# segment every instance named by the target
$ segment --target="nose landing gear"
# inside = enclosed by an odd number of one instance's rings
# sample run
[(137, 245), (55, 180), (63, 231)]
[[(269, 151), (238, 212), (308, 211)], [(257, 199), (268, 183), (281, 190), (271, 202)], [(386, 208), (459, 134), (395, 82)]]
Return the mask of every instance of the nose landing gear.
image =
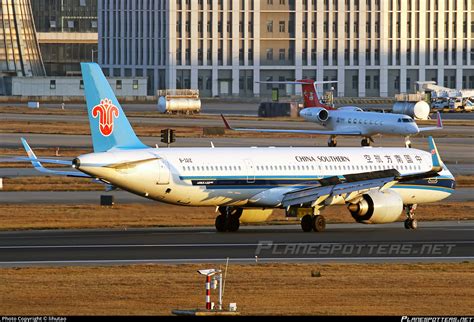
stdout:
[(404, 227), (407, 229), (417, 229), (417, 221), (414, 217), (416, 208), (417, 208), (417, 204), (412, 204), (414, 205), (407, 205), (406, 208), (406, 214), (407, 218), (404, 223)]
[(361, 140), (361, 146), (370, 146), (373, 141), (371, 138), (367, 137), (365, 137), (365, 138)]

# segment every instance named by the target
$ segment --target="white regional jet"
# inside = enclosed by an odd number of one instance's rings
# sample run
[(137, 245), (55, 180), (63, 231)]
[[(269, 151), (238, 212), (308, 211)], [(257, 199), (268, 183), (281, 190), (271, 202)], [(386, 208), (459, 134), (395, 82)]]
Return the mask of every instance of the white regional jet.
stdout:
[[(219, 232), (239, 230), (239, 217), (245, 209), (260, 209), (285, 208), (288, 214), (298, 213), (303, 231), (321, 231), (325, 229), (325, 219), (320, 213), (326, 207), (336, 204), (345, 204), (356, 222), (377, 224), (395, 222), (406, 208), (405, 226), (408, 230), (418, 227), (413, 214), (417, 204), (436, 202), (444, 199), (450, 195), (455, 187), (455, 180), (441, 160), (433, 140), (429, 138), (430, 152), (405, 148), (358, 147), (354, 148), (312, 148), (308, 147), (270, 148), (152, 148), (143, 144), (137, 137), (99, 66), (94, 63), (81, 63), (94, 152), (82, 155), (70, 161), (37, 158), (24, 139), (23, 144), (29, 156), (21, 160), (31, 161), (36, 169), (51, 174), (87, 177), (150, 199), (171, 204), (189, 206), (215, 206), (220, 213), (214, 223)], [(57, 171), (44, 168), (42, 163), (67, 164), (80, 171)], [(186, 221), (186, 212), (181, 218)]]
[(316, 84), (333, 83), (333, 81), (316, 82), (308, 79), (293, 81), (284, 81), (260, 82), (264, 83), (291, 84), (301, 84), (303, 89), (304, 107), (300, 112), (300, 116), (307, 120), (318, 124), (326, 128), (325, 130), (310, 130), (276, 129), (236, 128), (232, 128), (222, 115), (222, 117), (227, 128), (231, 130), (270, 133), (300, 133), (309, 134), (330, 135), (328, 142), (328, 146), (333, 147), (337, 146), (336, 135), (353, 136), (360, 136), (364, 137), (361, 142), (361, 146), (369, 146), (373, 139), (372, 137), (378, 134), (392, 134), (405, 136), (405, 142), (407, 147), (411, 147), (411, 143), (409, 137), (425, 131), (439, 130), (443, 128), (441, 118), (439, 113), (437, 113), (437, 126), (433, 127), (424, 127), (420, 128), (410, 116), (402, 114), (371, 112), (363, 111), (361, 108), (353, 106), (344, 106), (336, 109), (330, 106), (320, 103), (316, 89)]

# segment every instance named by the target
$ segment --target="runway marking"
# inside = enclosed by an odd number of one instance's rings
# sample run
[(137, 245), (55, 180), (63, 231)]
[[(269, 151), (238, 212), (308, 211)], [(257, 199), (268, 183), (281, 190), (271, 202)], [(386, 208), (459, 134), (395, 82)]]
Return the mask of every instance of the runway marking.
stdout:
[[(76, 264), (85, 263), (96, 264), (100, 263), (104, 264), (109, 263), (181, 263), (208, 262), (224, 262), (227, 260), (223, 258), (193, 258), (191, 259), (138, 259), (94, 260), (68, 260), (46, 261), (22, 261), (0, 262), (0, 265), (16, 265), (49, 264)], [(474, 256), (462, 256), (448, 257), (445, 256), (441, 257), (333, 257), (299, 258), (258, 258), (258, 262), (280, 262), (303, 261), (382, 261), (397, 261), (430, 260), (474, 260)], [(229, 258), (229, 261), (238, 262), (256, 262), (256, 258)]]
[[(0, 246), (0, 249), (36, 249), (73, 248), (128, 248), (149, 247), (151, 248), (156, 247), (158, 248), (177, 247), (238, 247), (259, 246), (263, 243), (270, 242), (266, 240), (262, 240), (261, 243), (241, 243), (213, 244), (212, 243), (206, 244), (103, 244), (81, 245), (29, 245), (7, 246)], [(305, 241), (288, 243), (272, 243), (272, 246), (285, 246), (301, 244), (321, 244), (340, 245), (353, 244), (357, 242), (357, 244), (436, 244), (444, 244), (448, 243), (459, 244), (474, 244), (474, 240), (448, 241), (440, 240), (442, 241), (402, 241), (404, 242), (396, 241), (359, 241), (337, 242), (326, 242), (322, 241), (320, 242), (316, 241), (306, 242)]]

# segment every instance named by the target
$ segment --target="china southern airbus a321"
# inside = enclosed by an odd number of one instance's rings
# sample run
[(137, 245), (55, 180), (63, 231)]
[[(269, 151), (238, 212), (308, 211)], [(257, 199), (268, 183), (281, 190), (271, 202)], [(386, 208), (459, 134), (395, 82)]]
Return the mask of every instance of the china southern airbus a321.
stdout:
[(416, 123), (410, 116), (401, 114), (383, 113), (364, 111), (361, 108), (353, 106), (344, 106), (337, 109), (324, 104), (319, 100), (316, 88), (316, 84), (333, 83), (335, 81), (328, 81), (318, 82), (308, 79), (293, 81), (275, 81), (261, 82), (259, 83), (282, 84), (297, 84), (302, 85), (304, 104), (304, 108), (299, 113), (301, 117), (308, 121), (316, 123), (327, 129), (323, 130), (310, 130), (276, 129), (236, 128), (232, 128), (222, 114), (223, 121), (226, 127), (231, 130), (270, 133), (292, 133), (325, 135), (329, 135), (328, 146), (333, 147), (337, 146), (336, 136), (340, 135), (349, 136), (362, 136), (361, 146), (369, 146), (374, 141), (372, 137), (378, 134), (391, 134), (405, 136), (405, 145), (411, 148), (410, 136), (426, 131), (441, 130), (443, 126), (439, 111), (437, 114), (437, 126), (433, 127), (419, 127)]
[[(361, 223), (379, 224), (394, 222), (406, 211), (405, 227), (412, 230), (418, 226), (413, 214), (417, 204), (436, 202), (444, 199), (452, 193), (455, 186), (454, 178), (441, 160), (433, 139), (429, 138), (430, 152), (406, 148), (381, 148), (366, 147), (344, 148), (314, 148), (308, 147), (268, 148), (151, 148), (142, 143), (135, 134), (112, 90), (98, 65), (94, 63), (81, 63), (94, 153), (81, 155), (70, 161), (37, 158), (24, 139), (23, 143), (29, 157), (22, 160), (31, 161), (36, 169), (51, 174), (90, 178), (127, 191), (143, 197), (170, 204), (188, 206), (215, 206), (220, 213), (216, 218), (215, 225), (218, 231), (238, 231), (240, 223), (239, 218), (245, 209), (261, 209), (284, 208), (288, 214), (299, 214), (303, 231), (321, 231), (325, 229), (325, 221), (321, 213), (326, 207), (336, 204), (346, 204), (354, 220)], [(79, 171), (57, 171), (44, 168), (42, 163), (66, 164)], [(182, 220), (186, 220), (186, 212), (182, 212)]]

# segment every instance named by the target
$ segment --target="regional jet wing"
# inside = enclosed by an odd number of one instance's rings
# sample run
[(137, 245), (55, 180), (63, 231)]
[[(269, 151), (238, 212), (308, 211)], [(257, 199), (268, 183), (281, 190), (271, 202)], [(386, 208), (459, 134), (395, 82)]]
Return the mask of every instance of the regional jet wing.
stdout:
[(271, 129), (249, 128), (234, 128), (230, 126), (230, 125), (223, 115), (221, 114), (224, 123), (226, 128), (227, 129), (235, 131), (257, 132), (264, 133), (293, 133), (308, 134), (331, 135), (351, 135), (358, 136), (362, 135), (361, 131), (353, 130), (341, 131), (319, 130), (307, 130), (285, 129)]

